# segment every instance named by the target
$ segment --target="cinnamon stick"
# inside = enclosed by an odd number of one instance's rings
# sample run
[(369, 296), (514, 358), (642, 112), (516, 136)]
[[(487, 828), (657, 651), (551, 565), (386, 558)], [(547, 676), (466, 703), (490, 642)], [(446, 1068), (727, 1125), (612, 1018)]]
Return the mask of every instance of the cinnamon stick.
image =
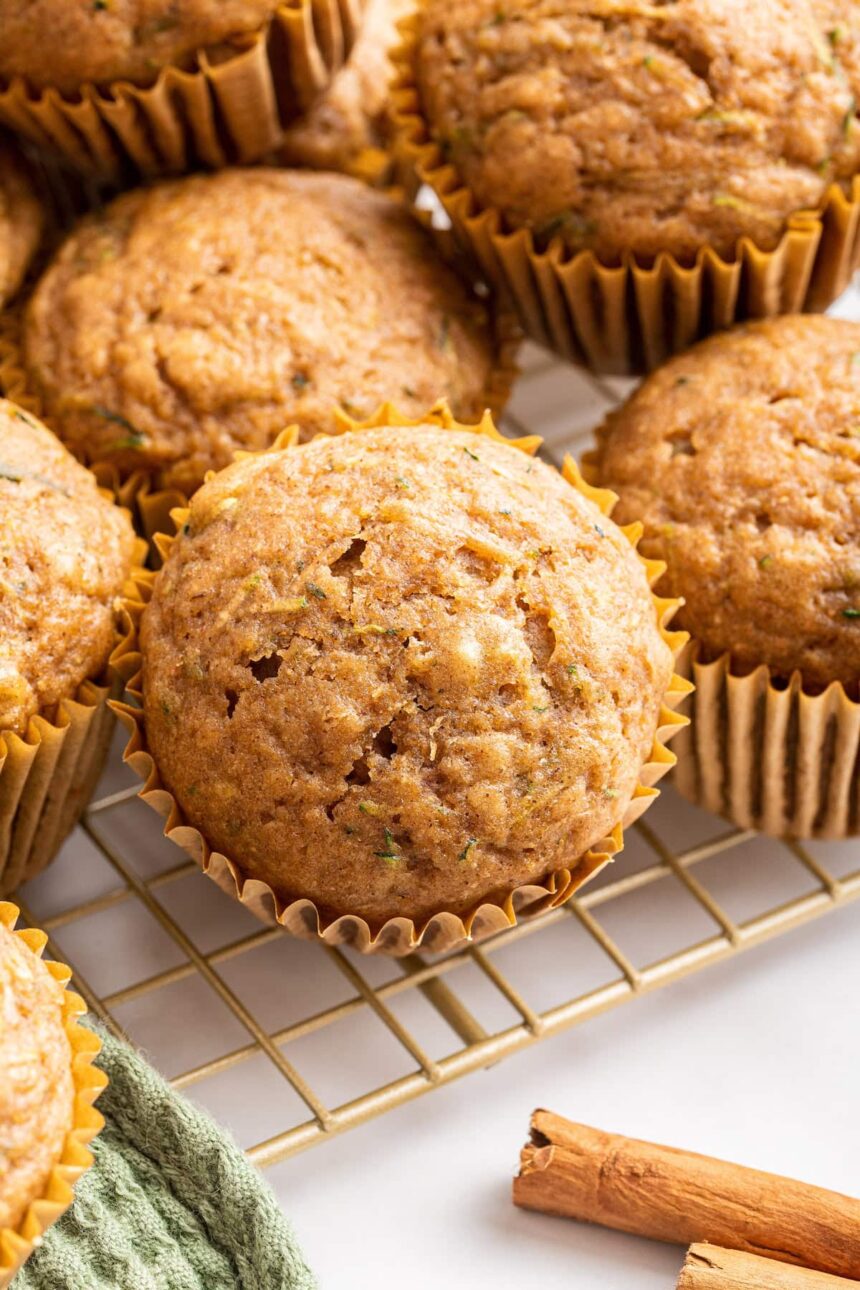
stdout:
[(849, 1278), (860, 1279), (860, 1201), (817, 1187), (704, 1156), (613, 1135), (567, 1121), (545, 1110), (537, 1110), (531, 1120), (531, 1140), (522, 1150), (520, 1172), (513, 1185), (513, 1200), (520, 1206), (595, 1223), (644, 1236), (685, 1245), (706, 1242)]
[(850, 1290), (860, 1285), (857, 1281), (850, 1281), (811, 1269), (783, 1263), (742, 1252), (705, 1244), (697, 1244), (690, 1247), (677, 1284), (677, 1290)]

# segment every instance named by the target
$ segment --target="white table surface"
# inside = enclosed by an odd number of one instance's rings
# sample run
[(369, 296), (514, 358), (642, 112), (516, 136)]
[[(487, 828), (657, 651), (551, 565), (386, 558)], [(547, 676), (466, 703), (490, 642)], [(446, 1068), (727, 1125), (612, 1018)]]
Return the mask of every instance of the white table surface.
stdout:
[(538, 1286), (548, 1290), (670, 1290), (684, 1259), (681, 1249), (515, 1209), (510, 1201), (510, 1182), (533, 1108), (542, 1105), (594, 1126), (707, 1152), (856, 1194), (860, 1191), (860, 907), (855, 905), (745, 955), (642, 999), (400, 1109), (267, 1172), (285, 1209), (292, 1217), (324, 1287), (432, 1290), (445, 1285), (476, 1290)]
[[(673, 1287), (684, 1256), (682, 1250), (513, 1209), (509, 1186), (533, 1107), (542, 1105), (595, 1126), (719, 1155), (851, 1193), (860, 1193), (860, 911), (858, 903), (629, 1004), (404, 1106), (266, 1172), (326, 1290), (532, 1287), (584, 1290), (654, 1290)], [(102, 994), (178, 962), (176, 949), (141, 909), (128, 903), (56, 932), (59, 947)], [(247, 1038), (230, 1015), (213, 1014), (191, 984), (165, 1001), (125, 1005), (122, 1024), (169, 1075)], [(545, 433), (552, 449), (578, 445), (606, 405), (572, 368), (546, 368), (547, 358), (532, 350), (511, 407), (515, 418)], [(247, 1145), (273, 1132), (284, 1087), (256, 1058), (191, 1092)], [(79, 830), (51, 870), (24, 889), (33, 913), (44, 918), (116, 886), (116, 878)], [(276, 1014), (325, 991), (320, 950), (283, 937), (284, 967), (275, 973), (262, 957), (237, 984), (277, 1026)], [(253, 928), (252, 918), (198, 875), (175, 885), (171, 907), (205, 951)], [(356, 1078), (372, 1087), (380, 1054), (342, 1026), (324, 1031), (313, 1051), (314, 1078), (336, 1104)], [(122, 845), (143, 874), (170, 867), (183, 857), (159, 836), (160, 824), (141, 804), (123, 808)], [(740, 900), (746, 886), (764, 895), (769, 844), (756, 842), (726, 864), (723, 895)], [(553, 939), (530, 936), (533, 971), (564, 991)], [(701, 819), (669, 791), (657, 809), (679, 836), (702, 827)], [(860, 842), (826, 847), (827, 861), (843, 871), (858, 866)], [(650, 930), (657, 896), (650, 889), (636, 894), (633, 921)], [(104, 788), (128, 782), (115, 754)], [(860, 315), (854, 297), (839, 302), (842, 314)]]

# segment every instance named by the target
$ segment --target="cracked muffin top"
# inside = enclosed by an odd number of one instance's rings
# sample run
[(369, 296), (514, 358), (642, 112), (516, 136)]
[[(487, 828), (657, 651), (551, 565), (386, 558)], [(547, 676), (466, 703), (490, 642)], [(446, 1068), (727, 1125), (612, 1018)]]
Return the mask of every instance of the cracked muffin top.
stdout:
[(23, 940), (0, 923), (0, 1228), (17, 1228), (32, 1201), (43, 1196), (52, 1169), (61, 1157), (67, 1135), (73, 1126), (74, 1090), (71, 1047), (64, 1028), (62, 987)]
[(285, 899), (308, 896), (327, 915), (356, 914), (377, 925), (399, 914), (419, 921), (443, 910), (460, 913), (576, 861), (623, 817), (654, 740), (661, 703), (672, 675), (672, 654), (661, 636), (643, 565), (617, 527), (553, 469), (513, 446), (470, 430), (426, 425), (410, 429), (377, 426), (246, 459), (213, 477), (192, 499), (189, 526), (174, 542), (142, 622), (146, 736), (162, 779), (206, 840)]
[(13, 403), (0, 399), (0, 676), (0, 731), (11, 730), (23, 735), (30, 717), (73, 695), (85, 679), (99, 676), (116, 641), (116, 601), (133, 560), (134, 537), (129, 516), (99, 494), (94, 477), (82, 467), (47, 429)]
[(486, 407), (498, 357), (487, 309), (435, 255), (432, 242), (412, 217), (393, 200), (345, 176), (255, 169), (200, 175), (125, 194), (74, 231), (37, 286), (27, 308), (23, 341), (27, 380), (42, 400), (46, 420), (81, 460), (113, 462), (123, 475), (143, 467), (165, 485), (193, 492), (208, 470), (229, 464), (236, 450), (267, 448), (282, 429), (297, 421), (308, 435), (331, 425), (333, 408), (361, 418), (390, 398), (415, 416), (444, 395), (461, 418), (477, 418)]
[(664, 250), (688, 261), (706, 244), (729, 256), (744, 235), (767, 251), (776, 245), (792, 212), (818, 206), (830, 182), (850, 179), (860, 168), (860, 136), (855, 97), (860, 95), (860, 3), (856, 0), (759, 0), (751, 5), (729, 0), (533, 0), (428, 0), (419, 34), (415, 68), (423, 111), (433, 136), (483, 206), (500, 209), (510, 226), (532, 228), (541, 246), (558, 234), (572, 250), (589, 249), (611, 264), (629, 250), (646, 260)]
[(10, 145), (0, 138), (0, 307), (12, 297), (19, 287), (41, 239), (44, 228), (44, 210), (35, 192), (24, 163)]
[(349, 167), (364, 149), (381, 146), (387, 133), (385, 115), (393, 73), (391, 53), (397, 42), (397, 23), (415, 9), (417, 0), (368, 0), (361, 27), (348, 60), (327, 89), (305, 115), (285, 130), (281, 157), (286, 163), (339, 170)]
[(742, 668), (764, 663), (784, 677), (798, 669), (813, 687), (837, 680), (856, 687), (860, 675), (860, 325), (806, 315), (747, 325), (705, 341), (651, 375), (621, 410), (611, 413), (598, 433), (600, 481), (621, 495), (613, 516), (620, 522), (644, 521), (643, 554), (667, 561), (668, 570), (657, 589), (686, 599), (677, 619), (713, 656), (727, 652)]
[(0, 79), (10, 80), (20, 75), (36, 88), (52, 87), (71, 95), (86, 83), (106, 84), (120, 79), (144, 86), (154, 81), (164, 66), (194, 67), (198, 53), (205, 52), (210, 61), (219, 61), (247, 47), (247, 36), (263, 27), (281, 4), (278, 0), (157, 0), (0, 0)]

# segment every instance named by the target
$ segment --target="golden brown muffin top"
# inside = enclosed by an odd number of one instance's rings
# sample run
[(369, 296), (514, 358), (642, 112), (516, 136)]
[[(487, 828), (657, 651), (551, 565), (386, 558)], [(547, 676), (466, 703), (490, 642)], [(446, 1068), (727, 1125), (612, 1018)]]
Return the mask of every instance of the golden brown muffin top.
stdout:
[(855, 685), (860, 679), (860, 324), (815, 317), (788, 317), (741, 327), (705, 341), (651, 375), (623, 408), (611, 414), (600, 432), (599, 472), (603, 482), (621, 495), (614, 517), (622, 524), (640, 518), (646, 526), (640, 550), (669, 564), (659, 589), (686, 600), (677, 620), (714, 655), (728, 651), (743, 668), (764, 662), (784, 677), (799, 669), (807, 682), (817, 686), (836, 680)]
[(417, 0), (368, 0), (360, 30), (348, 61), (334, 77), (330, 86), (304, 116), (285, 130), (281, 157), (286, 163), (335, 170), (345, 169), (355, 162), (362, 150), (383, 145), (387, 131), (384, 116), (394, 72), (391, 53), (398, 40), (397, 23), (415, 9)]
[(281, 0), (0, 0), (0, 79), (10, 80), (20, 75), (36, 88), (54, 87), (63, 94), (74, 94), (84, 83), (108, 84), (119, 79), (142, 85), (154, 82), (163, 66), (193, 67), (200, 52), (216, 62), (247, 47), (248, 36), (264, 26), (278, 7)]
[(19, 287), (30, 264), (41, 239), (45, 224), (44, 211), (33, 187), (30, 176), (17, 152), (4, 139), (0, 138), (0, 307), (12, 297)]
[(31, 716), (74, 694), (83, 680), (100, 675), (116, 639), (115, 600), (129, 571), (135, 544), (129, 516), (100, 495), (95, 480), (41, 423), (9, 401), (0, 399), (0, 729), (23, 733)]
[(156, 472), (162, 482), (191, 492), (209, 469), (228, 465), (236, 449), (266, 448), (283, 428), (297, 420), (308, 434), (330, 426), (335, 406), (362, 417), (390, 398), (416, 416), (444, 394), (463, 418), (482, 413), (497, 356), (486, 309), (436, 256), (428, 236), (398, 203), (344, 176), (257, 169), (196, 176), (125, 194), (74, 232), (38, 285), (28, 306), (24, 337), (27, 374), (43, 403), (48, 421), (76, 455), (85, 461), (110, 460), (126, 473), (140, 466)]
[(63, 991), (34, 952), (18, 937), (0, 923), (0, 1228), (17, 1228), (30, 1203), (43, 1195), (51, 1170), (61, 1157), (67, 1135), (73, 1126), (74, 1096), (71, 1049), (63, 1023)]
[(376, 427), (245, 460), (214, 477), (192, 500), (189, 531), (174, 543), (142, 623), (146, 736), (163, 779), (206, 839), (284, 897), (308, 897), (329, 914), (355, 913), (377, 924), (397, 914), (421, 920), (442, 909), (457, 912), (576, 861), (623, 816), (653, 743), (660, 705), (673, 671), (642, 565), (621, 531), (553, 469), (512, 446), (463, 429)]
[(687, 260), (708, 243), (727, 256), (744, 235), (766, 250), (775, 247), (791, 212), (817, 206), (831, 181), (851, 177), (860, 169), (860, 139), (855, 96), (860, 94), (860, 3), (853, 0), (675, 0), (668, 3), (623, 0), (428, 0), (421, 28), (416, 67), (424, 113), (433, 133), (483, 206), (500, 208), (511, 226), (532, 228), (542, 245), (558, 233), (572, 249), (589, 248), (609, 262), (629, 251), (648, 259), (663, 250)]

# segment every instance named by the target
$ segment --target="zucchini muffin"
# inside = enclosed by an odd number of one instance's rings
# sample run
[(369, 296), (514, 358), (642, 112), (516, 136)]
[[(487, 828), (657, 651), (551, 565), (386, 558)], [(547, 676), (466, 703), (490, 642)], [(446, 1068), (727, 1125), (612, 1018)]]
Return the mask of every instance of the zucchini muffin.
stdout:
[(499, 356), (487, 309), (436, 256), (430, 238), (395, 201), (345, 176), (256, 169), (197, 176), (127, 193), (78, 227), (44, 275), (28, 304), (22, 341), (28, 385), (41, 399), (47, 421), (74, 453), (87, 463), (110, 461), (124, 475), (143, 468), (164, 484), (191, 492), (209, 470), (227, 465), (237, 449), (263, 449), (285, 426), (297, 421), (308, 435), (331, 426), (335, 407), (360, 418), (391, 397), (416, 416), (444, 394), (461, 418), (475, 418), (498, 396)]
[(0, 732), (25, 733), (31, 715), (50, 712), (60, 699), (72, 697), (84, 680), (101, 675), (116, 640), (117, 599), (132, 563), (135, 541), (129, 516), (102, 496), (92, 475), (73, 459), (50, 431), (11, 402), (0, 399), (0, 691)]
[(25, 943), (0, 921), (0, 1091), (0, 1228), (16, 1229), (31, 1202), (43, 1197), (53, 1167), (58, 1163), (74, 1121), (75, 1088), (72, 1072), (72, 1053), (64, 1022), (63, 987)]
[(813, 691), (837, 680), (856, 690), (860, 674), (860, 325), (824, 318), (792, 316), (745, 326), (707, 340), (654, 373), (620, 410), (610, 414), (598, 435), (597, 469), (601, 482), (620, 494), (614, 517), (622, 524), (639, 518), (645, 525), (642, 553), (668, 562), (659, 590), (685, 599), (677, 618), (711, 658), (727, 653), (740, 671), (765, 663), (779, 678), (798, 672)]
[(0, 306), (6, 303), (17, 291), (39, 245), (44, 229), (44, 211), (33, 187), (30, 176), (17, 151), (0, 136)]
[(641, 561), (621, 531), (553, 469), (506, 442), (468, 429), (427, 424), (409, 428), (379, 425), (244, 459), (212, 478), (192, 499), (188, 523), (172, 545), (141, 624), (146, 740), (162, 781), (209, 844), (235, 860), (244, 877), (263, 879), (282, 901), (309, 897), (326, 918), (352, 913), (377, 926), (398, 915), (420, 922), (441, 911), (461, 914), (576, 862), (624, 817), (651, 749), (673, 667)]
[(745, 236), (765, 251), (775, 248), (793, 212), (819, 206), (830, 183), (851, 181), (860, 168), (860, 134), (856, 114), (860, 83), (860, 4), (855, 0), (763, 0), (741, 7), (733, 0), (676, 0), (672, 3), (589, 3), (584, 0), (427, 0), (419, 30), (415, 71), (423, 115), (432, 134), (483, 207), (500, 210), (508, 227), (532, 229), (540, 246), (558, 235), (571, 250), (590, 249), (611, 264), (630, 252), (646, 260), (666, 251), (687, 262), (705, 245), (728, 257)]
[(63, 94), (74, 94), (84, 83), (107, 84), (121, 79), (140, 86), (152, 83), (164, 66), (193, 67), (200, 52), (216, 63), (244, 48), (248, 37), (263, 28), (281, 4), (279, 0), (155, 0), (0, 0), (0, 80), (10, 80), (20, 75), (34, 88), (54, 87)]
[(368, 0), (361, 29), (347, 63), (335, 76), (330, 86), (308, 112), (286, 130), (280, 158), (288, 164), (344, 171), (355, 163), (365, 149), (383, 146), (389, 133), (385, 118), (393, 72), (391, 53), (397, 41), (397, 23), (415, 9), (417, 0)]

